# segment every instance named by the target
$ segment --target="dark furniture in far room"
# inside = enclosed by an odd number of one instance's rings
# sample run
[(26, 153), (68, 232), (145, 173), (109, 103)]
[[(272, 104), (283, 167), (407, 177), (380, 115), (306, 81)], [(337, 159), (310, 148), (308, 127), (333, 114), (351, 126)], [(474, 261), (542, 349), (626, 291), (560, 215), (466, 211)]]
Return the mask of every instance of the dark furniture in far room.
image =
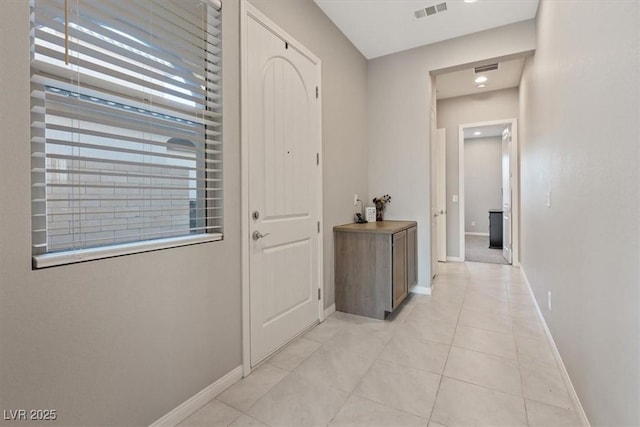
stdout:
[(489, 210), (489, 248), (496, 249), (503, 249), (503, 210)]

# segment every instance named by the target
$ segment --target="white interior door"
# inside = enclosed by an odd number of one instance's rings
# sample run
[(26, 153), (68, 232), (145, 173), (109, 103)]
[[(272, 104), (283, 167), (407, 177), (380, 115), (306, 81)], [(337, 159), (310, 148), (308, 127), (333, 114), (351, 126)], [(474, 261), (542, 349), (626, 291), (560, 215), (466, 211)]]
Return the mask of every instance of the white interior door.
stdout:
[(438, 214), (437, 219), (438, 248), (437, 252), (438, 256), (437, 258), (439, 262), (446, 262), (447, 247), (446, 234), (447, 225), (446, 194), (446, 129), (437, 129), (436, 141), (437, 141), (436, 153), (437, 193), (437, 210)]
[(437, 149), (438, 145), (437, 140), (436, 118), (437, 118), (435, 103), (432, 99), (430, 114), (431, 131), (430, 134), (430, 198), (430, 247), (431, 255), (430, 260), (432, 280), (437, 275), (439, 242), (438, 223), (438, 219), (440, 215), (438, 208), (438, 154)]
[(272, 26), (250, 15), (247, 19), (246, 71), (247, 97), (247, 126), (249, 185), (249, 238), (250, 358), (253, 366), (319, 320), (319, 185), (320, 173), (318, 164), (320, 103), (317, 90), (320, 73), (319, 61), (293, 42)]
[(512, 138), (511, 137), (511, 132), (506, 128), (502, 135), (502, 188), (503, 210), (503, 257), (510, 263), (512, 263), (512, 254), (511, 247), (512, 243), (511, 210), (511, 204), (512, 192), (510, 158)]

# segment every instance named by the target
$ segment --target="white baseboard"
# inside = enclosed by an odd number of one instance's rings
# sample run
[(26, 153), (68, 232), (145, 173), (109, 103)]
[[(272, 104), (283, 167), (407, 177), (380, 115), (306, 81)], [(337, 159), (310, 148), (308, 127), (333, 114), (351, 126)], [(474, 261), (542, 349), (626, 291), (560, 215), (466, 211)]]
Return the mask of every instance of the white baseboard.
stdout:
[(335, 303), (333, 304), (324, 310), (324, 319), (328, 318), (328, 317), (336, 311)]
[(534, 302), (539, 319), (540, 319), (547, 338), (551, 344), (553, 354), (559, 368), (569, 395), (582, 426), (586, 427), (590, 427), (590, 424), (576, 391), (572, 383), (567, 370), (563, 362), (560, 354), (549, 328), (544, 317), (533, 292), (529, 281), (522, 266), (520, 266), (520, 270)]
[(464, 262), (464, 259), (461, 257), (457, 257), (447, 256), (447, 261), (450, 262)]
[(489, 237), (489, 233), (473, 232), (465, 232), (465, 236), (466, 235), (478, 236)]
[(411, 293), (425, 295), (431, 295), (431, 288), (429, 287), (419, 285), (415, 285), (410, 291)]
[(190, 416), (229, 387), (242, 378), (243, 369), (241, 365), (234, 369), (177, 407), (149, 426), (152, 427), (173, 427)]

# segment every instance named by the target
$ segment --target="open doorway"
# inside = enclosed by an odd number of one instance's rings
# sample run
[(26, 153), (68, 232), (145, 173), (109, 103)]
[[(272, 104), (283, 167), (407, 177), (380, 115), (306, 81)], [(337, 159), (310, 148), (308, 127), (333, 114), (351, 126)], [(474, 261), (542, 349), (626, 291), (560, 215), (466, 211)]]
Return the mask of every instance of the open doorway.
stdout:
[(459, 179), (460, 201), (459, 205), (460, 229), (460, 252), (464, 260), (469, 261), (517, 265), (516, 251), (517, 245), (517, 221), (515, 217), (517, 213), (517, 170), (517, 123), (515, 118), (489, 122), (465, 124), (459, 126)]
[[(511, 258), (513, 264), (518, 266), (517, 243), (517, 199), (517, 126), (515, 118), (519, 113), (519, 83), (526, 54), (516, 57), (494, 58), (440, 70), (434, 71), (436, 91), (437, 129), (445, 129), (446, 147), (446, 195), (444, 211), (446, 218), (446, 262), (465, 262), (465, 231), (489, 233), (489, 230), (479, 231), (476, 220), (476, 230), (466, 230), (464, 215), (464, 183), (460, 181), (464, 176), (460, 169), (464, 166), (463, 144), (460, 133), (462, 127), (493, 125), (501, 125), (495, 135), (500, 136), (505, 127), (511, 125), (511, 145), (508, 166), (510, 171), (511, 187), (509, 204), (515, 209), (509, 217), (509, 230), (503, 231), (503, 235), (511, 238), (511, 249), (507, 251), (507, 259)], [(503, 210), (505, 201), (500, 199), (502, 185), (498, 184), (498, 193), (491, 209)], [(488, 206), (480, 221), (489, 222)], [(499, 173), (502, 167), (498, 165), (494, 169)]]

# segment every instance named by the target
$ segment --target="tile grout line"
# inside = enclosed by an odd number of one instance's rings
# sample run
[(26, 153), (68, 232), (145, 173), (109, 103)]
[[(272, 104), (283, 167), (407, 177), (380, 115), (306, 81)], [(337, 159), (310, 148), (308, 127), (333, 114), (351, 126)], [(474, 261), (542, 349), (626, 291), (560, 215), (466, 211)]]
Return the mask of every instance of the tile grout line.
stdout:
[[(518, 367), (518, 373), (520, 377), (520, 382), (522, 393), (522, 398), (525, 414), (525, 421), (527, 426), (529, 426), (529, 421), (524, 383), (520, 361), (520, 356), (519, 354), (515, 328), (513, 326), (513, 316), (511, 304), (511, 284), (512, 278), (506, 279), (508, 278), (501, 277), (498, 279), (493, 279), (494, 280), (498, 280), (503, 283), (509, 281), (507, 288), (507, 299), (509, 315), (509, 321), (511, 325), (511, 334), (516, 350), (516, 360)], [(485, 387), (486, 388), (493, 391), (498, 391), (489, 388)]]
[[(354, 394), (355, 390), (357, 390), (363, 380), (368, 374), (371, 370), (376, 361), (381, 353), (391, 341), (390, 339), (385, 345), (379, 354), (374, 358), (372, 363), (366, 371), (360, 378), (358, 382), (350, 392), (349, 391), (344, 403), (332, 417), (327, 424), (328, 426), (333, 422), (335, 418), (341, 411), (350, 399)], [(357, 356), (367, 357), (359, 354)], [(365, 398), (356, 394), (355, 396)], [(353, 354), (357, 353), (349, 352)], [(324, 343), (321, 345), (324, 346)]]
[[(493, 393), (497, 393), (503, 395), (518, 398), (524, 397), (523, 396), (510, 393), (492, 388), (485, 385), (477, 384), (470, 381), (448, 376), (443, 375), (445, 378), (459, 382), (474, 386), (489, 391)], [(544, 403), (543, 401), (539, 403)], [(549, 405), (552, 406), (554, 405)]]
[[(553, 407), (563, 409), (570, 409), (578, 419), (581, 425), (591, 426), (574, 388), (570, 378), (558, 350), (539, 305), (524, 271), (520, 268), (520, 275), (524, 280), (523, 285), (526, 287), (538, 320), (542, 329), (543, 336), (542, 341), (544, 341), (553, 355), (555, 369), (561, 378), (562, 384), (567, 398), (569, 399), (570, 407), (560, 406), (534, 399), (529, 400)], [(533, 360), (532, 365), (544, 365), (548, 368), (551, 364), (547, 365), (545, 363)]]
[[(511, 336), (514, 342), (514, 347), (516, 347), (516, 360), (507, 357), (473, 349), (451, 345), (451, 347), (481, 354), (493, 357), (507, 361), (516, 362), (518, 365), (518, 373), (520, 377), (521, 388), (522, 386), (522, 377), (520, 373), (519, 364), (517, 357), (517, 347), (515, 342), (514, 331), (511, 327), (511, 334), (498, 331), (462, 325), (456, 325), (456, 331), (459, 326), (486, 331), (506, 336)], [(499, 393), (518, 398), (520, 397), (524, 399), (524, 391), (523, 389), (521, 395), (514, 394), (492, 388), (488, 386), (476, 383), (471, 381), (449, 376), (443, 375), (447, 378), (483, 388), (490, 391)], [(465, 295), (465, 300), (469, 292), (468, 288)], [(495, 283), (495, 281), (486, 281), (488, 282)], [(510, 312), (509, 314), (509, 318), (511, 321)], [(501, 281), (507, 279), (498, 279)], [(486, 311), (484, 310), (476, 310), (479, 311)], [(464, 309), (464, 302), (463, 307)]]
[[(494, 353), (488, 353), (484, 351), (480, 351), (475, 349), (457, 346), (458, 345), (451, 345), (452, 348), (478, 353), (484, 355), (493, 357), (505, 360), (505, 361), (518, 362), (516, 354), (516, 359), (513, 359), (505, 356), (493, 354)], [(508, 334), (503, 334), (506, 335)], [(517, 354), (517, 349), (516, 352)]]
[[(255, 419), (255, 417), (251, 416), (248, 412), (264, 397), (273, 389), (279, 384), (286, 378), (291, 375), (293, 371), (288, 371), (273, 365), (269, 365), (269, 367), (281, 370), (287, 374), (281, 378), (264, 392), (258, 399), (249, 406), (246, 411), (235, 408), (248, 416)], [(216, 399), (220, 401), (217, 396)], [(267, 364), (265, 360), (265, 366)], [(221, 402), (226, 404), (225, 402), (221, 401)], [(267, 424), (264, 421), (263, 424)]]
[[(518, 366), (518, 371), (520, 376), (520, 380), (522, 392), (523, 401), (525, 413), (525, 420), (528, 426), (530, 426), (528, 412), (527, 401), (524, 380), (524, 376), (522, 372), (522, 368), (520, 360), (520, 354), (518, 342), (516, 338), (516, 333), (515, 328), (512, 327), (512, 334), (516, 351), (516, 358)], [(513, 324), (513, 315), (511, 303), (512, 302), (511, 295), (511, 290), (509, 285), (508, 294), (508, 298), (510, 318)]]
[[(268, 427), (272, 427), (267, 423), (257, 419), (248, 413), (248, 412), (272, 390), (285, 379), (293, 374), (296, 369), (310, 357), (324, 346), (324, 344), (313, 340), (307, 339), (309, 341), (316, 343), (320, 345), (297, 365), (294, 369), (290, 371), (274, 365), (269, 364), (269, 359), (277, 354), (293, 343), (295, 340), (288, 344), (279, 351), (275, 353), (264, 361), (262, 364), (268, 365), (277, 369), (287, 372), (287, 374), (279, 380), (272, 386), (259, 398), (247, 409), (247, 412), (240, 410), (239, 411), (249, 417), (258, 421)], [(344, 328), (346, 325), (342, 325), (332, 336), (330, 339)], [(344, 405), (344, 402), (343, 404), (334, 415), (330, 421), (331, 422)], [(336, 387), (326, 384), (328, 386), (337, 390), (344, 392)], [(318, 326), (318, 324), (308, 330), (308, 332)], [(304, 334), (301, 334), (297, 339), (303, 338)], [(347, 401), (351, 394), (349, 393), (345, 401)], [(304, 377), (299, 375), (302, 379), (309, 380)]]
[[(456, 331), (458, 326), (462, 311), (462, 307), (467, 294), (470, 277), (465, 277), (465, 287), (463, 300), (459, 310), (454, 329), (453, 336), (452, 336), (447, 355), (440, 379), (436, 392), (431, 410), (429, 416), (427, 424), (431, 423), (433, 414), (438, 397), (441, 387), (443, 379), (445, 375), (446, 368), (449, 361), (451, 350)], [(433, 298), (433, 294), (431, 297)], [(465, 269), (466, 271), (466, 264)]]
[[(361, 384), (364, 379), (369, 373), (373, 367), (376, 361), (380, 360), (380, 356), (386, 347), (390, 344), (393, 339), (394, 332), (392, 332), (390, 339), (386, 342), (381, 350), (376, 357), (372, 359), (373, 361), (369, 367), (360, 378), (360, 379), (353, 389), (349, 392), (347, 397), (344, 403), (333, 416), (327, 425), (328, 426), (333, 422), (335, 418), (340, 412), (344, 407), (349, 399), (353, 396), (364, 399), (377, 404), (381, 404), (387, 406), (386, 404), (368, 398), (354, 393), (358, 388)], [(359, 355), (358, 356), (367, 358), (366, 356), (351, 352), (348, 353)], [(391, 408), (405, 413), (409, 413), (408, 412), (397, 409), (389, 406)], [(410, 414), (415, 416), (415, 414)]]
[[(349, 400), (354, 394), (354, 392), (371, 369), (375, 363), (376, 359), (373, 359), (373, 363), (369, 367), (365, 373), (361, 376), (360, 380), (351, 391), (348, 392), (339, 388), (329, 384), (325, 384), (332, 388), (333, 388), (342, 392), (347, 393), (347, 395), (343, 403), (333, 415), (327, 424), (328, 426), (333, 422), (335, 418), (341, 411), (345, 406)], [(350, 354), (366, 358), (366, 356), (353, 352), (346, 350), (341, 350)], [(333, 334), (335, 336), (347, 325), (343, 325), (340, 330)], [(321, 343), (323, 344), (317, 350), (323, 348), (325, 343)], [(330, 352), (333, 350), (324, 348), (325, 350)], [(345, 324), (349, 322), (345, 322)], [(361, 397), (361, 396), (355, 395)]]

